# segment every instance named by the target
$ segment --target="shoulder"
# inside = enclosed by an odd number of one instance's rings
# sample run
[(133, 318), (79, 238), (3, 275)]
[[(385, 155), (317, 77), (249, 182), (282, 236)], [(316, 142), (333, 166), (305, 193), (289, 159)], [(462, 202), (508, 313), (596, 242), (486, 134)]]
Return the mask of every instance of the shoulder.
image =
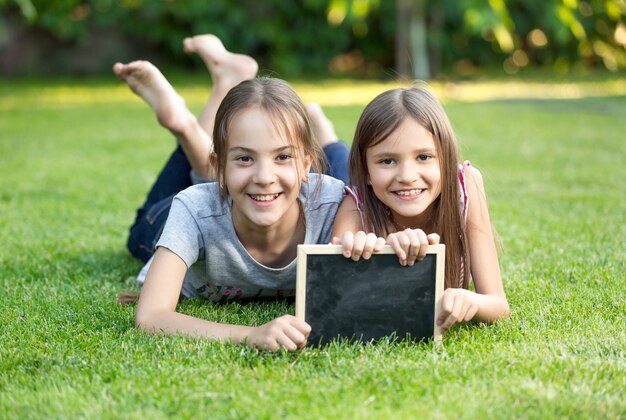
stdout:
[(314, 207), (326, 204), (339, 204), (342, 200), (344, 196), (344, 184), (342, 181), (326, 175), (311, 173), (309, 176), (309, 182), (304, 184), (303, 185), (300, 197), (301, 201), (306, 202), (308, 207)]
[(486, 200), (482, 174), (477, 168), (472, 165), (470, 161), (466, 161), (458, 165), (459, 197), (459, 209), (464, 220), (467, 221), (468, 217), (468, 214), (477, 213), (474, 211), (470, 211), (471, 207), (476, 209), (477, 205), (483, 207), (480, 203)]
[(483, 177), (480, 171), (476, 167), (472, 165), (470, 161), (466, 161), (458, 165), (458, 177), (461, 189), (461, 194), (467, 195), (471, 195), (471, 192), (475, 190), (484, 191)]
[(320, 190), (324, 192), (329, 192), (327, 191), (335, 192), (338, 190), (343, 192), (344, 184), (342, 181), (330, 176), (322, 174), (312, 173), (309, 176), (309, 184), (313, 187), (319, 186)]
[(477, 227), (485, 232), (490, 225), (490, 218), (488, 208), (488, 203), (482, 174), (480, 170), (473, 166), (468, 166), (464, 168), (465, 186), (466, 194), (469, 198), (466, 203), (465, 214), (466, 220), (470, 229)]
[(205, 217), (225, 214), (228, 207), (227, 203), (222, 201), (220, 197), (220, 190), (217, 182), (211, 182), (194, 185), (182, 191), (175, 196), (174, 202), (178, 202), (185, 206), (191, 213), (200, 217)]
[(484, 192), (484, 187), (483, 176), (480, 170), (467, 162), (463, 164), (463, 170), (462, 170), (465, 180), (466, 187), (469, 192), (473, 191), (477, 191)]
[(346, 185), (344, 189), (345, 195), (350, 198), (354, 203), (357, 208), (361, 209), (362, 207), (362, 198), (360, 193), (355, 185)]
[(354, 198), (350, 195), (346, 195), (337, 212), (333, 229), (333, 236), (340, 236), (347, 231), (356, 232), (360, 230), (368, 231), (365, 227), (363, 215)]

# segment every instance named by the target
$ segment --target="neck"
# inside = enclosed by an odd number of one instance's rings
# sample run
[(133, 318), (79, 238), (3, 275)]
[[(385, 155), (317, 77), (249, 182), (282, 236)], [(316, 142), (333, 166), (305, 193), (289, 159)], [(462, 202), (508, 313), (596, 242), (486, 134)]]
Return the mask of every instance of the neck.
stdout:
[(303, 243), (305, 238), (306, 230), (304, 219), (301, 215), (301, 208), (297, 200), (284, 216), (276, 223), (270, 226), (261, 226), (245, 223), (233, 213), (233, 225), (239, 239), (243, 246), (254, 259), (264, 265), (271, 267), (278, 268), (283, 267), (291, 262), (296, 256), (297, 244)]
[(427, 211), (417, 216), (413, 217), (405, 217), (394, 214), (390, 209), (389, 212), (389, 218), (392, 225), (396, 231), (401, 231), (407, 229), (420, 229), (428, 233), (432, 230), (432, 221), (430, 211)]

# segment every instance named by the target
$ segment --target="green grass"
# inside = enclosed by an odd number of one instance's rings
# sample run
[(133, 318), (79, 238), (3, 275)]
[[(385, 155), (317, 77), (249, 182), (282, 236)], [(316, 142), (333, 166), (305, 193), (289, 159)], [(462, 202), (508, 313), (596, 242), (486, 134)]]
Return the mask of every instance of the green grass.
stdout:
[[(56, 80), (14, 81), (0, 85), (0, 348), (0, 418), (149, 417), (372, 418), (626, 417), (626, 298), (625, 265), (626, 209), (625, 188), (626, 78), (615, 77), (605, 80), (540, 83), (525, 80), (512, 85), (506, 81), (435, 85), (446, 106), (461, 143), (463, 155), (484, 171), (491, 213), (502, 242), (501, 266), (512, 315), (510, 320), (490, 326), (474, 324), (459, 325), (446, 334), (441, 350), (427, 344), (385, 343), (368, 346), (341, 344), (289, 354), (268, 354), (241, 347), (179, 337), (153, 337), (133, 329), (134, 307), (119, 307), (113, 302), (118, 291), (135, 287), (132, 278), (141, 266), (124, 251), (127, 229), (141, 200), (175, 143), (155, 122), (149, 110), (114, 80), (64, 82)], [(321, 100), (342, 137), (350, 139), (363, 103), (390, 84), (345, 81), (295, 85), (307, 100)], [(286, 302), (216, 305), (192, 301), (180, 305), (181, 312), (225, 322), (259, 324), (293, 310)], [(193, 109), (198, 111), (208, 90), (198, 82), (185, 84), (182, 90)]]

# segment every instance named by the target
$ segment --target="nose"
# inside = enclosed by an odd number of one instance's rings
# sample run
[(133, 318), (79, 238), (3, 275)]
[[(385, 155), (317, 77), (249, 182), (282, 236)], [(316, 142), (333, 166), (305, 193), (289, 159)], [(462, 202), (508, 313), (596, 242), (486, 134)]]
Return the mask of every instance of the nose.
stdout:
[(397, 167), (396, 180), (401, 183), (411, 183), (417, 180), (419, 176), (419, 170), (417, 165), (412, 161), (402, 161)]
[(253, 179), (254, 182), (261, 185), (265, 185), (274, 183), (276, 179), (276, 174), (275, 170), (273, 163), (263, 159), (257, 162), (256, 168)]

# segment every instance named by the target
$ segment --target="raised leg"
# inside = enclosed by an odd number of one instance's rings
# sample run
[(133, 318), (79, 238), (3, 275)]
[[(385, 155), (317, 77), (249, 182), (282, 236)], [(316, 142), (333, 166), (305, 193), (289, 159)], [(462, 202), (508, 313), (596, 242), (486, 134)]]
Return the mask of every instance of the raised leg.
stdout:
[(212, 150), (212, 143), (210, 138), (202, 128), (195, 117), (187, 107), (183, 99), (175, 90), (159, 70), (153, 65), (146, 61), (136, 61), (126, 64), (116, 63), (113, 68), (114, 73), (129, 86), (131, 90), (145, 101), (153, 110), (160, 125), (172, 132), (177, 139), (195, 173), (204, 178), (208, 178), (214, 174), (210, 164), (210, 154)]
[(348, 182), (348, 170), (349, 148), (345, 143), (339, 140), (333, 124), (325, 115), (320, 105), (316, 103), (311, 103), (307, 105), (307, 110), (313, 133), (322, 146), (325, 154), (327, 168), (325, 172), (329, 175), (341, 180), (347, 184)]
[(186, 38), (183, 42), (184, 51), (189, 54), (197, 54), (204, 62), (212, 78), (212, 89), (209, 99), (197, 119), (205, 132), (212, 136), (216, 113), (220, 103), (231, 88), (243, 81), (252, 79), (257, 76), (258, 64), (253, 58), (246, 55), (233, 53), (227, 50), (218, 37), (210, 34), (205, 34)]
[(190, 176), (190, 166), (188, 160), (180, 146), (178, 146), (166, 163), (149, 192), (143, 205), (137, 210), (135, 220), (131, 226), (127, 243), (127, 248), (133, 256), (145, 262), (153, 255), (155, 246), (165, 225), (173, 197), (179, 192), (193, 185)]

